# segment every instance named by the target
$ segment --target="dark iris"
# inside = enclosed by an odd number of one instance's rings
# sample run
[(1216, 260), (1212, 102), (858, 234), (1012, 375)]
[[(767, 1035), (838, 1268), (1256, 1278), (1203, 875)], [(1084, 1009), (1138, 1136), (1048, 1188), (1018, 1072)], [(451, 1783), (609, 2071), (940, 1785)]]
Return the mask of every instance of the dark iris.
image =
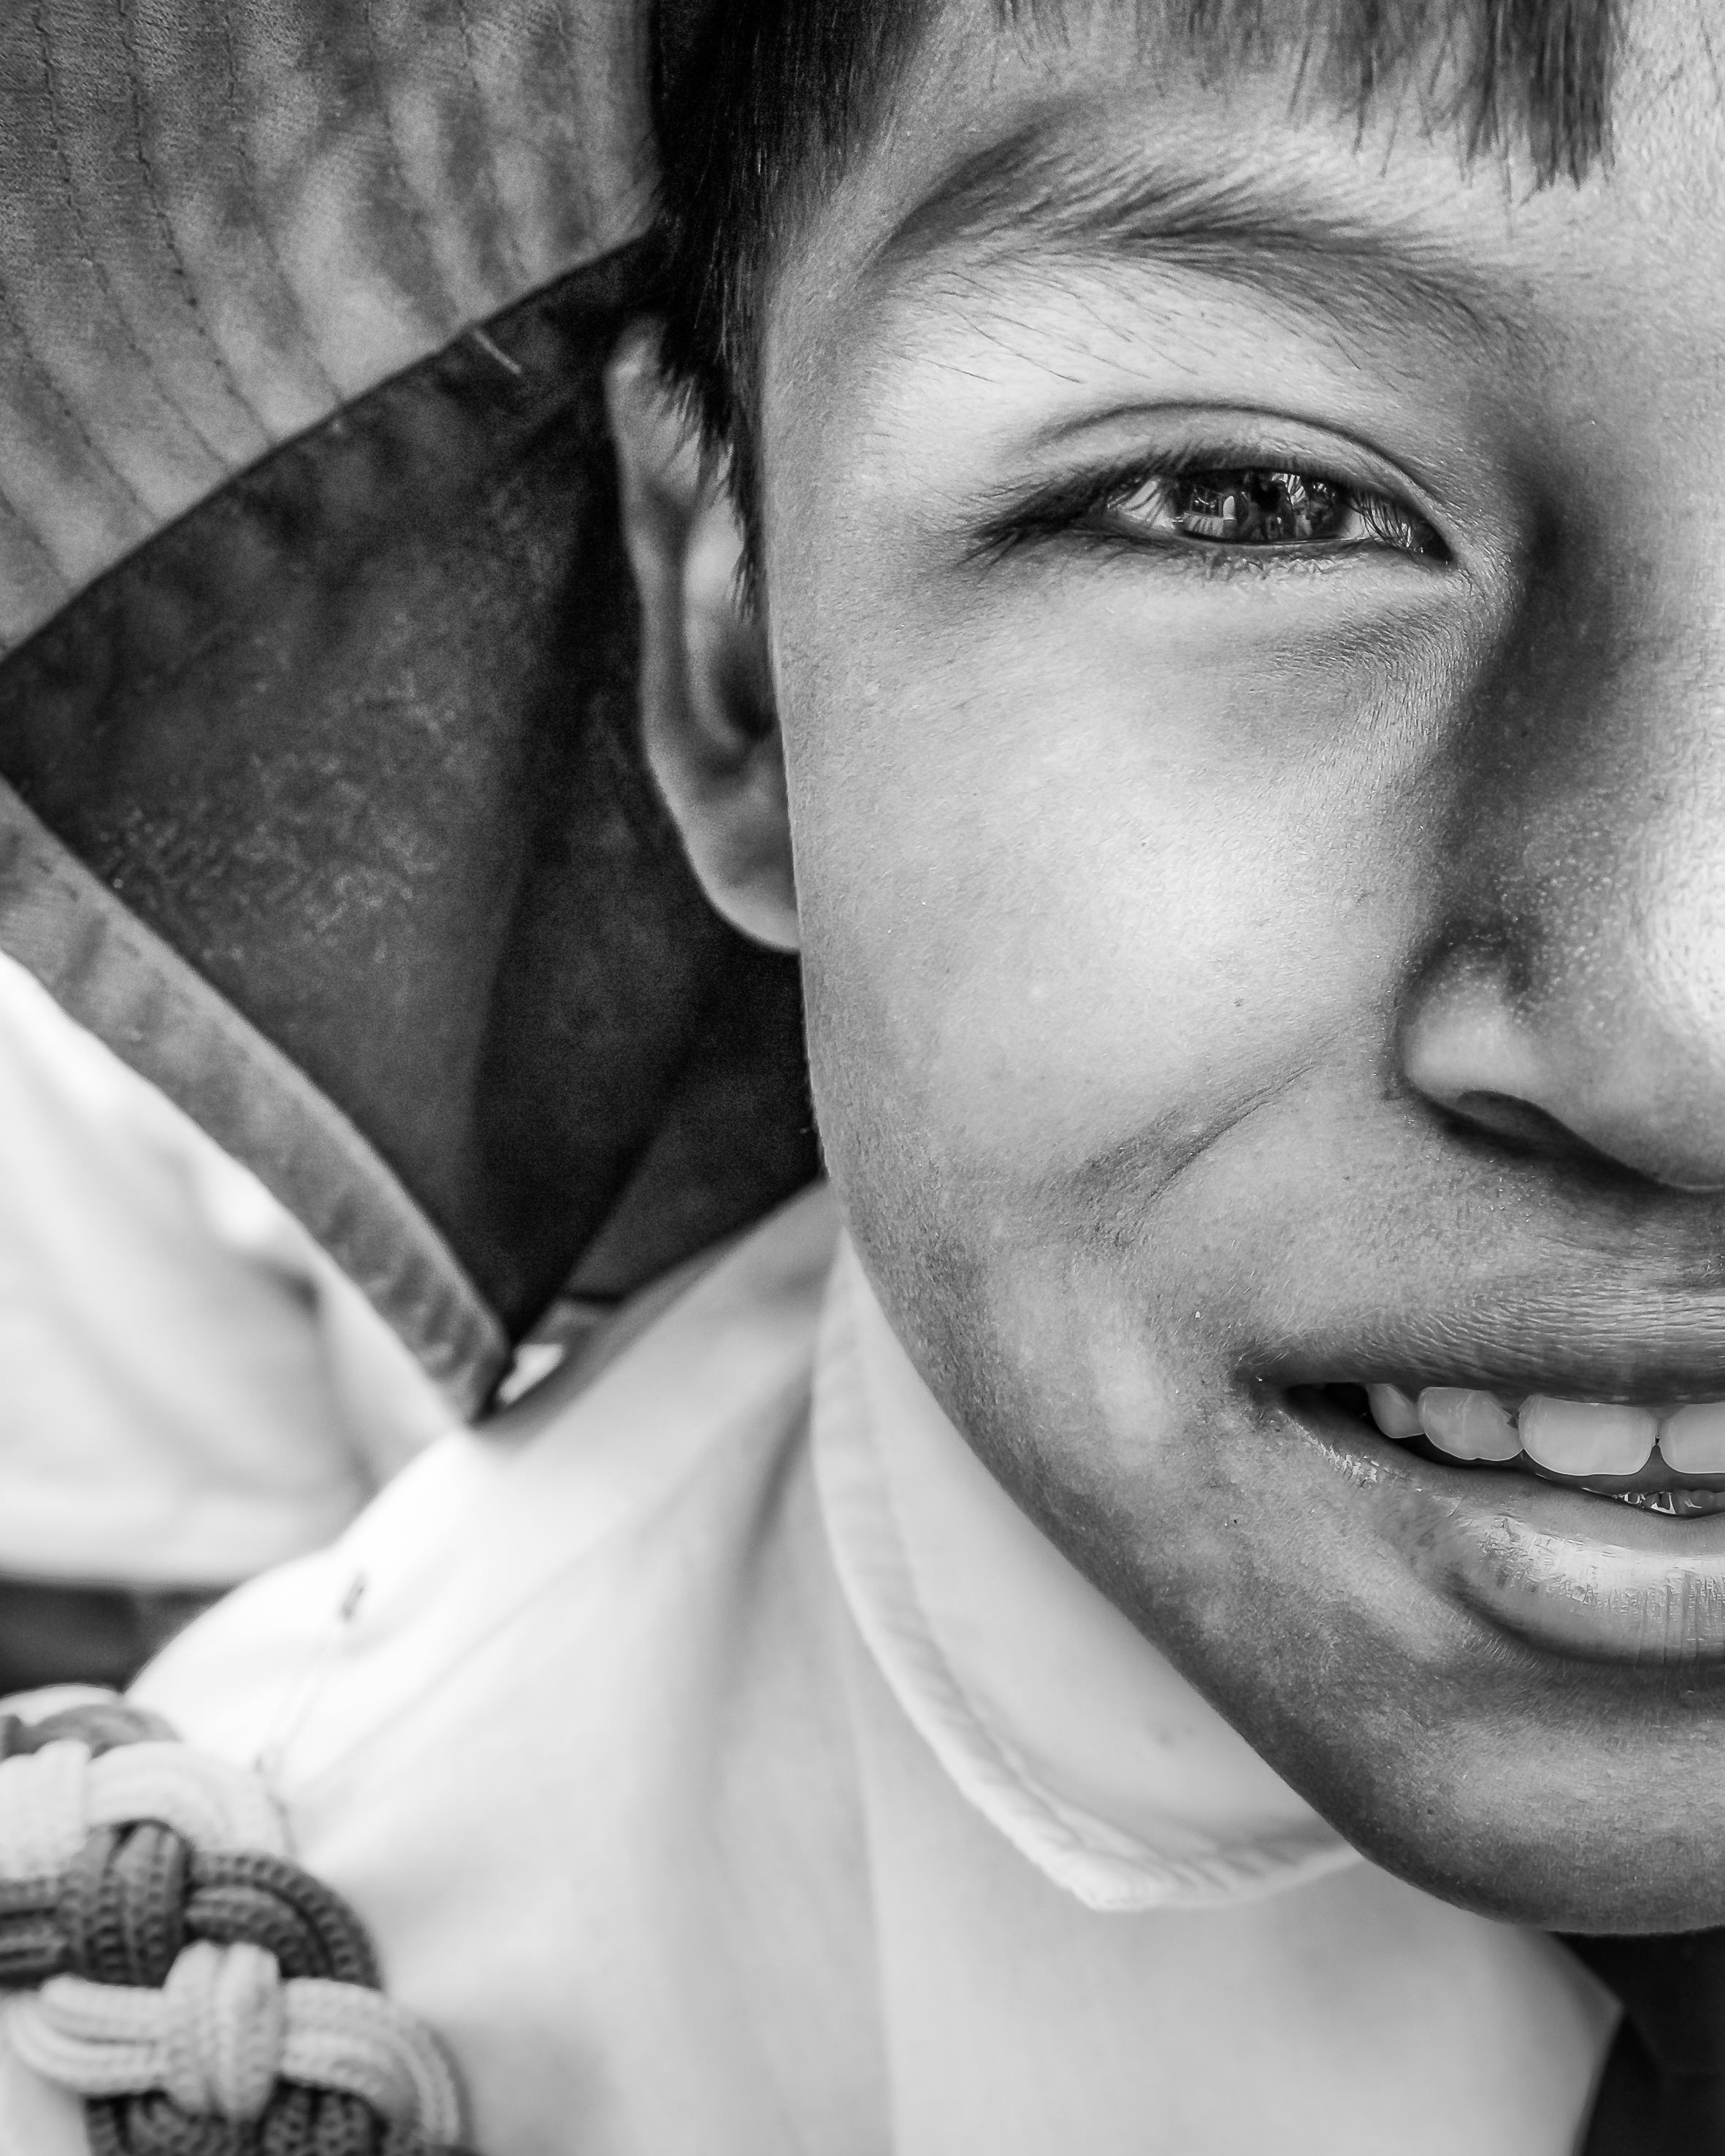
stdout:
[(1325, 542), (1342, 535), (1354, 506), (1353, 490), (1305, 475), (1255, 469), (1187, 473), (1166, 480), (1167, 507), (1175, 526), (1187, 536), (1247, 545), (1268, 545)]

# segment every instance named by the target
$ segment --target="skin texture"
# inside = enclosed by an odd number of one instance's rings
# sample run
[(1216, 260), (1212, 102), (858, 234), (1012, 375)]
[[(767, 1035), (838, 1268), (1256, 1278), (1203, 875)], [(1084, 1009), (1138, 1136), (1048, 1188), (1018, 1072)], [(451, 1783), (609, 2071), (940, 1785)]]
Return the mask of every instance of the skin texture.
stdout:
[[(1725, 275), (1717, 241), (1725, 117), (1694, 11), (1672, 3), (1637, 11), (1609, 170), (1539, 190), (1513, 154), (1474, 165), (1406, 99), (1357, 120), (1295, 97), (1286, 69), (1207, 85), (1099, 8), (1043, 43), (997, 35), (991, 7), (955, 0), (882, 129), (785, 243), (769, 305), (762, 387), (762, 629), (778, 721), (690, 687), (749, 641), (715, 576), (712, 505), (663, 448), (639, 390), (619, 398), (626, 465), (660, 524), (636, 538), (660, 671), (648, 745), (714, 902), (770, 940), (803, 945), (816, 1093), (832, 1174), (883, 1304), (945, 1408), (1019, 1501), (1297, 1787), (1372, 1856), (1437, 1893), (1493, 1914), (1573, 1928), (1664, 1930), (1725, 1921), (1725, 1671), (1714, 1622), (1676, 1617), (1640, 1650), (1565, 1651), (1486, 1607), (1497, 1492), (1572, 1550), (1625, 1540), (1624, 1508), (1506, 1475), (1420, 1464), (1300, 1394), (1320, 1383), (1482, 1384), (1582, 1398), (1725, 1395)], [(1033, 495), (1105, 463), (1185, 456), (1213, 467), (1302, 466), (1394, 501), (1426, 521), (1437, 548), (1233, 549), (1150, 533), (1115, 510), (992, 546)], [(1032, 124), (1048, 155), (1192, 187), (1222, 175), (1285, 232), (1265, 247), (1192, 208), (1179, 235), (1044, 229), (1021, 202), (945, 245), (924, 205), (964, 159)], [(1637, 1519), (1635, 1549), (1681, 1577), (1695, 1522)], [(1068, 168), (1041, 196), (1070, 210), (1089, 183)]]

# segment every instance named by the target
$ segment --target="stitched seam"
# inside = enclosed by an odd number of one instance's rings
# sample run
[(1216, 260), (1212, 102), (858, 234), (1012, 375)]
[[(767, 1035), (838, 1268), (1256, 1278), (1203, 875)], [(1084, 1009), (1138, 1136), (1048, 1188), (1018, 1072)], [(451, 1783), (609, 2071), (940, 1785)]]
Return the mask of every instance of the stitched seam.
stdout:
[(442, 291), (446, 313), (451, 297), (436, 251), (425, 199), (411, 178), (403, 153), (392, 110), (389, 84), (376, 33), (373, 0), (363, 0), (363, 21), (372, 74), (378, 91), (378, 111), (391, 169), (398, 182), (399, 193), (434, 283)]
[[(452, 1322), (458, 1333), (454, 1351), (468, 1364), (496, 1358), (495, 1320), (478, 1315), (484, 1306), (456, 1260), (401, 1189), (393, 1171), (338, 1109), (307, 1086), (323, 1113), (317, 1115), (297, 1097), (289, 1099), (296, 1127), (322, 1153), (336, 1155), (347, 1173), (362, 1168), (370, 1185), (384, 1189), (394, 1216), (404, 1212), (417, 1230), (404, 1254), (399, 1248), (387, 1273), (372, 1282), (373, 1292), (400, 1305), (423, 1342), (449, 1341)], [(116, 899), (111, 910), (91, 901), (111, 896), (92, 877), (93, 891), (59, 858), (58, 841), (42, 842), (24, 820), (30, 812), (0, 786), (0, 928), (8, 921), (11, 860), (26, 860), (33, 892), (53, 891), (83, 935), (106, 938), (183, 1029), (206, 1030), (214, 1022), (183, 977), (192, 970), (169, 947), (151, 947)], [(296, 1079), (301, 1075), (255, 1033), (242, 1015), (226, 1006), (229, 1022), (220, 1032), (224, 1055), (257, 1077), (262, 1097), (276, 1097), (282, 1091), (281, 1064)]]
[(199, 342), (209, 355), (224, 383), (267, 441), (270, 432), (242, 386), (229, 357), (209, 329), (167, 211), (149, 154), (145, 129), (142, 87), (129, 0), (115, 0), (116, 18), (126, 63), (132, 122), (132, 140), (136, 167), (176, 281), (182, 292)]
[(10, 295), (4, 279), (0, 277), (0, 314), (13, 333), (27, 363), (49, 391), (53, 400), (95, 467), (106, 473), (140, 511), (152, 528), (159, 521), (156, 512), (129, 478), (90, 434), (61, 382), (36, 346)]
[(172, 392), (154, 357), (145, 346), (117, 294), (90, 234), (61, 121), (59, 80), (47, 19), (46, 0), (36, 0), (33, 15), (47, 100), (47, 119), (55, 159), (81, 257), (110, 311), (163, 404), (174, 412), (219, 470), (225, 469), (225, 462), (192, 414)]
[(488, 103), (481, 85), (473, 51), (471, 20), (466, 0), (456, 0), (456, 15), (466, 76), (486, 137), (485, 190), (496, 229), (502, 236), (516, 280), (522, 285), (529, 281), (530, 274), (518, 243), (512, 218), (507, 214), (501, 191), (495, 140), (487, 121)]
[(288, 300), (299, 329), (301, 344), (328, 396), (338, 403), (345, 401), (343, 393), (326, 367), (296, 286), (287, 275), (267, 218), (260, 180), (252, 154), (241, 108), (241, 90), (232, 8), (225, 0), (217, 11), (221, 28), (229, 126), (253, 213), (253, 223), (266, 254), (277, 285)]
[(70, 584), (63, 568), (34, 526), (3, 485), (0, 485), (0, 512), (9, 519), (44, 563), (48, 566), (63, 592), (70, 591)]

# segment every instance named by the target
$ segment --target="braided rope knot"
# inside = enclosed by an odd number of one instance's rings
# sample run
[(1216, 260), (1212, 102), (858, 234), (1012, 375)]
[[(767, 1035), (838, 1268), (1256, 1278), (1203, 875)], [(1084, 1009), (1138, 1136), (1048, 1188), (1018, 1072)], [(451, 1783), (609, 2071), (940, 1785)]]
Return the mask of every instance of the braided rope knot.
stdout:
[(460, 2131), (459, 2102), (451, 2071), (432, 2039), (404, 2010), (378, 1992), (324, 1979), (283, 1979), (272, 1954), (242, 1941), (225, 1947), (200, 1940), (184, 1948), (160, 1989), (108, 1985), (69, 1975), (53, 1979), (37, 1994), (15, 1999), (7, 2010), (7, 2031), (20, 2059), (45, 2077), (85, 2097), (103, 2097), (160, 2088), (185, 2112), (250, 2121), (261, 2117), (279, 2079), (347, 2093), (436, 2144), (451, 2143)]
[(282, 1815), (254, 1777), (167, 1739), (156, 1719), (106, 1700), (31, 1725), (0, 1712), (0, 2032), (20, 2061), (45, 2079), (82, 2097), (95, 2156), (456, 2156), (461, 2107), (451, 2070), (433, 2035), (383, 1992), (373, 1949), (356, 1913), (339, 1896), (290, 1861)]
[(198, 1849), (255, 1849), (285, 1856), (287, 1839), (278, 1809), (256, 1779), (226, 1762), (176, 1743), (149, 1741), (95, 1754), (85, 1743), (65, 1738), (0, 1763), (0, 1881), (33, 1880), (60, 1873), (76, 1859), (93, 1830), (148, 1820), (172, 1828)]

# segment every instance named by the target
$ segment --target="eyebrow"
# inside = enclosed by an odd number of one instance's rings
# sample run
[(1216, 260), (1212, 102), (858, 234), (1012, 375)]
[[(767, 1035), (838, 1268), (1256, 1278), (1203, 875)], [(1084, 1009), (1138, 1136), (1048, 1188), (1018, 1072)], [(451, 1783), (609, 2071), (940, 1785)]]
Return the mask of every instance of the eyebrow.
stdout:
[(952, 261), (971, 274), (1037, 260), (1177, 267), (1338, 313), (1363, 310), (1375, 319), (1441, 325), (1480, 339), (1503, 327), (1501, 313), (1476, 267), (1437, 236), (1403, 224), (1368, 220), (1322, 198), (1286, 173), (1246, 167), (1200, 174), (1156, 159), (1101, 162), (1074, 147), (1070, 113), (1045, 113), (956, 162), (873, 249), (862, 275), (867, 284)]

